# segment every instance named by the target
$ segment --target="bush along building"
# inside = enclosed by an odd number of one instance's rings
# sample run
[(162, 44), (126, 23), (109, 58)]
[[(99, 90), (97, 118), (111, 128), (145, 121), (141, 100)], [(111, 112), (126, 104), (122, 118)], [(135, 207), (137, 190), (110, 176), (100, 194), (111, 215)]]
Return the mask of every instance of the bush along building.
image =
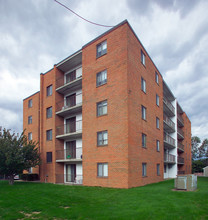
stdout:
[(38, 141), (42, 159), (42, 164), (37, 168), (33, 168), (33, 173), (38, 173), (41, 181), (55, 183), (70, 183), (91, 186), (113, 187), (120, 188), (129, 188), (161, 181), (166, 178), (173, 178), (180, 174), (186, 174), (191, 173), (191, 123), (187, 116), (163, 79), (160, 73), (126, 19), (124, 21), (85, 45), (81, 49), (57, 64), (49, 71), (40, 75), (40, 91), (23, 100), (23, 126), (28, 134), (28, 138)]

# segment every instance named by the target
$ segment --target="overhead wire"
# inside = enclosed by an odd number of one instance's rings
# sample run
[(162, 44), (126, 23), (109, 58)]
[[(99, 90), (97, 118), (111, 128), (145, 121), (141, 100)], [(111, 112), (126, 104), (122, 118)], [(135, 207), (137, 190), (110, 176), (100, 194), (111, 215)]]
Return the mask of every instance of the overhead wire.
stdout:
[(60, 2), (56, 0), (54, 0), (54, 1), (68, 10), (77, 16), (85, 21), (90, 23), (94, 25), (100, 26), (108, 28), (115, 27), (113, 26), (105, 25), (96, 23), (86, 19), (78, 14), (68, 7)]

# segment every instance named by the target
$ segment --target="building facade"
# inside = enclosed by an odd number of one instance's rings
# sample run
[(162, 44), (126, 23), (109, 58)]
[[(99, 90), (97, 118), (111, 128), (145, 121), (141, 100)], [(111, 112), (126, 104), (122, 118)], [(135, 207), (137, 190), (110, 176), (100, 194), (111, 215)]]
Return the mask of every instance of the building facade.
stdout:
[(42, 160), (42, 164), (33, 171), (39, 173), (41, 181), (56, 183), (67, 183), (82, 184), (88, 186), (97, 186), (123, 188), (129, 188), (161, 181), (165, 178), (173, 178), (177, 175), (191, 173), (191, 123), (165, 82), (157, 68), (127, 21), (126, 20), (119, 24), (82, 47), (83, 48), (57, 64), (49, 71), (40, 75), (40, 92), (39, 92), (23, 100), (23, 127), (32, 139), (38, 141)]

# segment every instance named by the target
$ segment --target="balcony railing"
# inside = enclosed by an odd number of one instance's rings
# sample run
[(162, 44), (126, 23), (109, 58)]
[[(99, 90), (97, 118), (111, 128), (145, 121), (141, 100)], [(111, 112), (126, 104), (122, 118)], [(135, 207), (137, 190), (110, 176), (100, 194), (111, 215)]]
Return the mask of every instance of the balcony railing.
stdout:
[(163, 101), (166, 105), (171, 111), (171, 112), (175, 114), (175, 108), (167, 99), (163, 97)]
[(178, 134), (183, 137), (184, 137), (184, 133), (182, 129), (178, 127), (177, 130)]
[(66, 81), (64, 76), (61, 77), (56, 80), (56, 88), (58, 88), (73, 82), (74, 81), (82, 77), (82, 74), (76, 74), (76, 76), (75, 76), (71, 78), (70, 78)]
[(171, 145), (175, 147), (175, 139), (171, 137), (171, 136), (164, 132), (164, 142), (166, 142), (166, 143)]
[(73, 98), (68, 101), (66, 98), (65, 102), (64, 104), (64, 100), (60, 101), (61, 102), (56, 103), (56, 110), (57, 112), (65, 110), (69, 110), (68, 109), (76, 106), (82, 104), (82, 93), (75, 95)]
[(80, 148), (73, 148), (61, 150), (57, 150), (56, 153), (56, 160), (65, 160), (78, 159), (82, 159), (82, 147), (78, 147)]
[(185, 174), (185, 171), (178, 171), (178, 175), (182, 175)]
[(164, 114), (163, 117), (164, 122), (170, 127), (174, 130), (175, 130), (175, 123), (168, 117)]
[(76, 184), (80, 184), (80, 186), (83, 182), (83, 175), (71, 174), (56, 174), (56, 183), (67, 183)]
[(178, 159), (177, 160), (179, 164), (184, 164), (184, 158), (182, 157), (178, 157)]
[(177, 118), (181, 125), (184, 126), (184, 120), (180, 114), (177, 114)]
[(176, 162), (175, 159), (175, 155), (169, 154), (164, 154), (164, 162), (175, 163)]
[(184, 145), (182, 143), (178, 142), (178, 148), (183, 151), (184, 151)]
[(74, 123), (65, 124), (61, 126), (57, 126), (56, 129), (56, 135), (61, 135), (73, 133), (82, 131), (82, 120), (78, 120), (80, 121), (77, 121)]

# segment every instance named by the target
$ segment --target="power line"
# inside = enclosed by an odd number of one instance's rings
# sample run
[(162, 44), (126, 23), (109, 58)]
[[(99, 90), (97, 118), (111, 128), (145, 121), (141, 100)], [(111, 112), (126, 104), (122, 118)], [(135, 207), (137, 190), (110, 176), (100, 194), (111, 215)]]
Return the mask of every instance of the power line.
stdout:
[(84, 18), (69, 8), (65, 5), (56, 0), (54, 0), (54, 1), (68, 10), (73, 13), (80, 18), (84, 20), (85, 20), (85, 21), (98, 26), (107, 27), (113, 27), (115, 26), (111, 26), (99, 24), (88, 20)]

